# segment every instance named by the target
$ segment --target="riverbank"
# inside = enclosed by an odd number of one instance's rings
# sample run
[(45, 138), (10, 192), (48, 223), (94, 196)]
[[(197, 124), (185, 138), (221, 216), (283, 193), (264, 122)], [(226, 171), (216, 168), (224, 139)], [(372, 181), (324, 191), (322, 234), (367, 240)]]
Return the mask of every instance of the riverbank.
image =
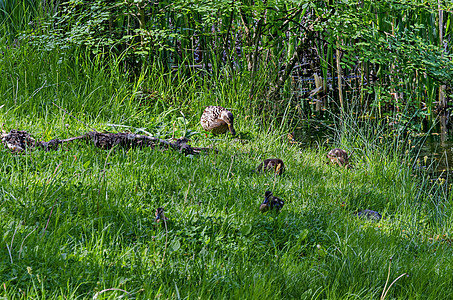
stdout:
[[(142, 299), (159, 298), (239, 298), (243, 299), (322, 298), (334, 299), (345, 298), (375, 299), (383, 293), (391, 257), (390, 281), (405, 273), (389, 290), (387, 297), (403, 298), (444, 299), (452, 294), (452, 204), (450, 195), (441, 186), (414, 176), (410, 161), (405, 161), (397, 145), (385, 145), (378, 140), (360, 139), (361, 133), (351, 127), (337, 132), (336, 146), (352, 151), (353, 170), (326, 164), (327, 147), (301, 148), (286, 137), (289, 130), (281, 119), (268, 118), (246, 102), (247, 86), (196, 85), (189, 80), (170, 80), (157, 70), (149, 70), (133, 82), (112, 62), (92, 60), (84, 55), (68, 57), (69, 52), (40, 52), (24, 47), (7, 52), (0, 62), (2, 99), (0, 118), (5, 130), (16, 129), (26, 130), (40, 140), (60, 139), (86, 132), (91, 128), (98, 130), (144, 132), (163, 138), (188, 136), (193, 146), (217, 148), (218, 152), (205, 155), (186, 156), (178, 152), (154, 149), (102, 150), (85, 143), (73, 144), (53, 152), (34, 151), (15, 155), (4, 147), (0, 152), (1, 193), (0, 210), (0, 230), (3, 234), (0, 250), (0, 295), (9, 298), (115, 298), (126, 295)], [(205, 105), (217, 104), (232, 108), (239, 137), (204, 135), (198, 121)], [(256, 174), (254, 170), (264, 158), (282, 158), (287, 168), (282, 176)], [(267, 189), (286, 202), (280, 214), (259, 212), (259, 207)], [(377, 210), (383, 217), (380, 221), (360, 219), (354, 213), (365, 209)], [(169, 220), (167, 228), (155, 224), (154, 210), (163, 207)], [(51, 103), (57, 103), (75, 118)]]

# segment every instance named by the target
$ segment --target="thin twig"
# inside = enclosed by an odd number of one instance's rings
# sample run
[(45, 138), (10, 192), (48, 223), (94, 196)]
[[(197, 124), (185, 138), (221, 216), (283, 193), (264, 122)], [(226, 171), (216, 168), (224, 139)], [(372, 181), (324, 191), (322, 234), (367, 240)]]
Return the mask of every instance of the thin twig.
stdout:
[(66, 139), (60, 140), (60, 142), (65, 143), (63, 142), (68, 142), (76, 140), (83, 139), (87, 137), (87, 135), (83, 135), (81, 136), (73, 137)]
[(387, 289), (388, 280), (389, 282), (390, 272), (391, 268), (392, 258), (390, 258), (389, 268), (387, 278), (382, 294), (380, 298), (380, 300), (384, 300), (386, 298), (387, 294), (394, 283), (404, 276), (405, 275), (409, 276), (406, 274), (408, 273), (404, 273), (399, 276), (394, 280), (392, 282)]
[(389, 264), (388, 273), (385, 285), (384, 284), (384, 288), (380, 298), (382, 300), (384, 299), (385, 291), (386, 293), (387, 285), (389, 280), (391, 268), (392, 261), (392, 257), (391, 256)]
[(16, 81), (16, 94), (14, 99), (14, 103), (15, 107), (17, 105), (18, 91), (18, 83), (19, 79), (17, 76)]
[(30, 100), (31, 98), (37, 94), (40, 90), (44, 88), (47, 82), (47, 80), (45, 80), (42, 86), (34, 91), (29, 97), (26, 101)]
[(402, 274), (395, 279), (390, 285), (384, 295), (382, 299), (383, 300), (384, 300), (386, 296), (392, 285), (402, 277), (405, 275), (409, 276), (406, 274), (408, 273), (404, 273)]

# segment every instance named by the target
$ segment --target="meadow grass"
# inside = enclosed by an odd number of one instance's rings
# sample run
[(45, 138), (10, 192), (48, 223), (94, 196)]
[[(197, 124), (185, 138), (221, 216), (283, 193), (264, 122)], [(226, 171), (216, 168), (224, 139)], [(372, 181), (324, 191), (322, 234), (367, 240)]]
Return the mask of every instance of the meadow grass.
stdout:
[[(197, 75), (187, 78), (163, 73), (159, 68), (144, 71), (135, 81), (113, 60), (105, 61), (76, 50), (41, 51), (22, 43), (19, 47), (3, 48), (0, 60), (0, 120), (6, 130), (15, 129), (26, 130), (39, 140), (68, 137), (94, 130), (147, 132), (158, 137), (190, 136), (194, 146), (213, 146), (220, 151), (205, 155), (187, 156), (177, 152), (155, 149), (116, 149), (106, 151), (84, 142), (69, 144), (53, 152), (31, 151), (15, 155), (3, 147), (0, 152), (0, 284), (0, 295), (6, 299), (115, 299), (120, 297), (144, 299), (288, 299), (375, 299), (381, 296), (388, 274), (389, 261), (392, 257), (390, 282), (402, 273), (410, 274), (394, 283), (386, 299), (447, 299), (453, 293), (451, 236), (452, 228), (452, 200), (445, 186), (414, 173), (404, 148), (394, 141), (382, 142), (371, 128), (356, 125), (352, 119), (345, 118), (338, 128), (337, 145), (354, 152), (352, 158), (353, 170), (326, 164), (327, 147), (302, 148), (287, 141), (285, 127), (275, 119), (256, 114), (253, 104), (244, 100), (248, 92), (247, 81), (229, 83), (228, 79), (211, 79)], [(205, 136), (198, 121), (205, 105), (222, 104), (234, 112), (240, 138)], [(253, 171), (263, 158), (279, 157), (285, 161), (286, 171), (280, 178), (270, 174), (258, 175)], [(258, 208), (267, 189), (286, 202), (280, 214), (261, 214)], [(364, 209), (378, 210), (385, 217), (379, 222), (358, 219), (353, 213)], [(156, 207), (164, 207), (169, 220), (167, 230), (153, 221)], [(65, 109), (80, 122), (55, 106), (53, 102)]]

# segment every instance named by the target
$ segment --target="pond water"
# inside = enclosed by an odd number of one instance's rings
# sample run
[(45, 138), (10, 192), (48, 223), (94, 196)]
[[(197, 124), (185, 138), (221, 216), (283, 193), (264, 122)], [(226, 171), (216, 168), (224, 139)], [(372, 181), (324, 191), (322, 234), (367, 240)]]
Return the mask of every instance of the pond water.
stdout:
[(429, 136), (418, 150), (419, 152), (417, 163), (418, 166), (427, 170), (431, 174), (436, 177), (448, 178), (452, 176), (453, 166), (453, 140), (447, 138), (444, 142), (439, 135), (435, 134)]
[[(445, 135), (442, 137), (438, 132), (424, 136), (415, 137), (411, 151), (413, 157), (416, 157), (414, 168), (422, 171), (426, 171), (431, 177), (435, 177), (449, 178), (453, 176), (453, 136)], [(322, 123), (312, 124), (299, 127), (293, 133), (294, 139), (302, 148), (309, 147), (317, 147), (324, 146), (328, 148), (333, 146), (335, 139), (335, 132), (333, 127)]]

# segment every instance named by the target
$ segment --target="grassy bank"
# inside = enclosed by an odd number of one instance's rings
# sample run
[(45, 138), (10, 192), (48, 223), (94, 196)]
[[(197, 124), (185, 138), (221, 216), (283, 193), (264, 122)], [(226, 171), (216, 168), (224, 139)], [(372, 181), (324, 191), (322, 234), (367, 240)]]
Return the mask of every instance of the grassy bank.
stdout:
[[(232, 81), (195, 78), (187, 80), (177, 76), (167, 76), (158, 70), (148, 70), (133, 82), (115, 61), (107, 62), (76, 51), (38, 51), (24, 45), (16, 48), (4, 48), (0, 63), (0, 120), (7, 129), (24, 129), (40, 140), (73, 136), (92, 130), (143, 130), (160, 137), (188, 135), (196, 146), (214, 145), (220, 152), (191, 157), (176, 152), (144, 149), (104, 151), (85, 143), (73, 144), (55, 152), (35, 151), (17, 155), (4, 148), (0, 152), (0, 229), (2, 241), (0, 248), (0, 295), (8, 299), (119, 298), (127, 293), (129, 298), (152, 299), (206, 298), (275, 299), (289, 298), (308, 299), (377, 299), (381, 294), (387, 279), (389, 260), (393, 257), (389, 285), (399, 274), (408, 273), (391, 287), (387, 298), (447, 299), (453, 292), (451, 235), (452, 201), (442, 186), (412, 175), (410, 160), (401, 160), (401, 149), (369, 138), (370, 131), (363, 133), (350, 122), (343, 123), (337, 145), (354, 152), (352, 160), (355, 168), (349, 170), (325, 164), (326, 147), (303, 149), (287, 141), (285, 127), (281, 122), (256, 114), (256, 109), (245, 100), (249, 89), (246, 80)], [(240, 138), (204, 136), (198, 121), (205, 105), (216, 104), (230, 107), (235, 115)], [(253, 170), (263, 158), (282, 157), (288, 169), (281, 177), (254, 174)], [(281, 214), (261, 214), (258, 209), (266, 189), (286, 201)], [(385, 218), (378, 223), (359, 219), (352, 212), (364, 209), (378, 210)], [(170, 220), (168, 230), (154, 224), (154, 209), (164, 207)], [(84, 123), (73, 118), (55, 106), (52, 102), (64, 108)]]

